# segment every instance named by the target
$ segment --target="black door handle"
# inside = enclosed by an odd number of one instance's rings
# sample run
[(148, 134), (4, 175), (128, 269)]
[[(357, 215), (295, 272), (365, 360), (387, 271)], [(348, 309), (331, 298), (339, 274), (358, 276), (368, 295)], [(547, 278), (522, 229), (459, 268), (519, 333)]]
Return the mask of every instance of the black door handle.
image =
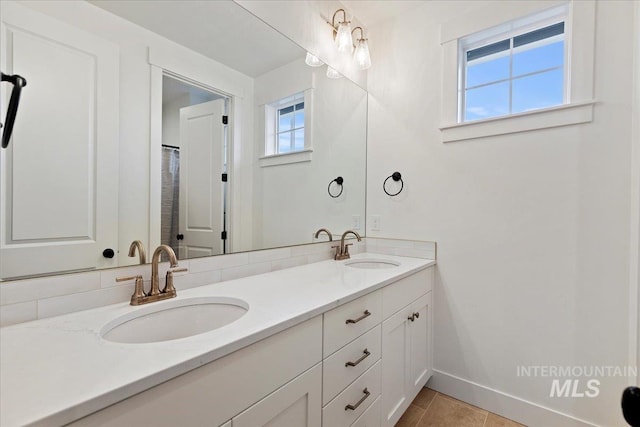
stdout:
[(184, 235), (182, 234), (177, 234), (176, 238), (178, 239), (176, 240), (182, 240), (184, 239)]
[(108, 258), (113, 258), (115, 254), (114, 250), (110, 248), (106, 248), (108, 249), (104, 249), (102, 253), (103, 257)]
[(8, 75), (0, 72), (0, 80), (9, 82), (14, 85), (9, 102), (2, 136), (1, 147), (5, 148), (8, 146), (17, 113), (22, 87), (27, 85), (26, 79), (18, 75)]
[(621, 403), (624, 417), (628, 424), (634, 427), (640, 427), (640, 388), (636, 387), (629, 387), (624, 390)]

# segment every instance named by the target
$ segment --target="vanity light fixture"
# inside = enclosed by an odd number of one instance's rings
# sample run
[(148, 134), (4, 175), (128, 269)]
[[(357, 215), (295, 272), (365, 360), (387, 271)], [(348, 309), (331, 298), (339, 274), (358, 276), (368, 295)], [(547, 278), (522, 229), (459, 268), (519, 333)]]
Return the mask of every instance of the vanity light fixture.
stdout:
[(339, 72), (329, 66), (327, 66), (327, 70), (326, 75), (328, 78), (335, 79), (340, 79), (342, 76)]
[(310, 66), (313, 67), (319, 67), (325, 64), (317, 57), (308, 52), (306, 54), (305, 63)]
[[(345, 52), (352, 53), (354, 48), (353, 45), (352, 33), (350, 21), (348, 21), (346, 17), (346, 13), (344, 9), (338, 9), (333, 15), (331, 25), (334, 30), (334, 38), (337, 48), (339, 52)], [(339, 21), (336, 25), (336, 16), (339, 12), (343, 12), (343, 21)]]
[(371, 67), (371, 61), (370, 54), (368, 46), (368, 39), (364, 38), (364, 32), (362, 27), (358, 26), (353, 29), (352, 33), (356, 31), (356, 30), (360, 30), (360, 38), (355, 39), (357, 40), (355, 48), (354, 59), (357, 65), (361, 70), (365, 70)]

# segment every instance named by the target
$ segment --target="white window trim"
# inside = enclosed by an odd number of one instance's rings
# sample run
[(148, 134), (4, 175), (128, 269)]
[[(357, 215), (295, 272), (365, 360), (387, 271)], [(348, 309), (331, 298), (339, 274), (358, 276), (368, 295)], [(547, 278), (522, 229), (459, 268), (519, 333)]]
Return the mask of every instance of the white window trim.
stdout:
[(295, 151), (288, 153), (266, 154), (266, 139), (275, 137), (269, 133), (275, 132), (275, 128), (271, 131), (267, 130), (267, 120), (268, 110), (274, 108), (268, 104), (262, 105), (265, 118), (265, 128), (264, 130), (265, 140), (262, 146), (262, 156), (258, 159), (260, 167), (269, 167), (304, 162), (308, 162), (312, 160), (313, 144), (313, 89), (307, 89), (303, 91), (304, 93), (305, 112), (304, 135), (304, 149), (299, 151)]
[(442, 132), (443, 142), (452, 142), (528, 131), (591, 122), (593, 118), (593, 109), (594, 101), (589, 101), (559, 105), (552, 107), (485, 119), (453, 124), (439, 127)]
[(565, 41), (568, 45), (568, 60), (565, 67), (567, 96), (565, 104), (558, 106), (505, 116), (459, 123), (458, 97), (459, 77), (458, 69), (460, 62), (459, 39), (484, 29), (496, 27), (502, 23), (519, 19), (526, 15), (537, 13), (566, 3), (566, 1), (557, 1), (552, 3), (545, 1), (529, 2), (504, 2), (495, 8), (487, 8), (458, 18), (453, 22), (444, 24), (441, 28), (441, 43), (443, 50), (443, 74), (441, 116), (443, 124), (440, 126), (443, 142), (448, 142), (471, 139), (591, 122), (593, 118), (593, 106), (595, 102), (593, 95), (595, 29), (595, 2), (587, 1), (571, 1), (567, 18), (565, 22)]
[(312, 161), (312, 157), (313, 149), (304, 149), (306, 150), (297, 151), (289, 153), (277, 154), (267, 156), (263, 156), (259, 158), (261, 168), (262, 167), (267, 167), (287, 164), (298, 163)]

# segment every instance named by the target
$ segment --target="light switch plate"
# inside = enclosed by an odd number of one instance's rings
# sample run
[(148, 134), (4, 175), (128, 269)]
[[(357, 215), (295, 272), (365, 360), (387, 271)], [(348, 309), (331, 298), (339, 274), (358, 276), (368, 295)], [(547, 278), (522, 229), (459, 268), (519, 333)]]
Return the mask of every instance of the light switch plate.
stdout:
[(380, 215), (372, 215), (371, 220), (372, 218), (372, 231), (380, 231), (381, 227), (381, 219)]

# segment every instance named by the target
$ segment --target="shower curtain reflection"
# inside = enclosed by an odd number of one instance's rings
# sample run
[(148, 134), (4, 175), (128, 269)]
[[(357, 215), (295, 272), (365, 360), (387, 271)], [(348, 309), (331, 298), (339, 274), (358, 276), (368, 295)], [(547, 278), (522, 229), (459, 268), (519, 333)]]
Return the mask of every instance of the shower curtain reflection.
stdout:
[(161, 202), (161, 243), (169, 245), (177, 255), (179, 251), (178, 233), (179, 233), (179, 198), (180, 152), (178, 147), (162, 145), (162, 179)]

